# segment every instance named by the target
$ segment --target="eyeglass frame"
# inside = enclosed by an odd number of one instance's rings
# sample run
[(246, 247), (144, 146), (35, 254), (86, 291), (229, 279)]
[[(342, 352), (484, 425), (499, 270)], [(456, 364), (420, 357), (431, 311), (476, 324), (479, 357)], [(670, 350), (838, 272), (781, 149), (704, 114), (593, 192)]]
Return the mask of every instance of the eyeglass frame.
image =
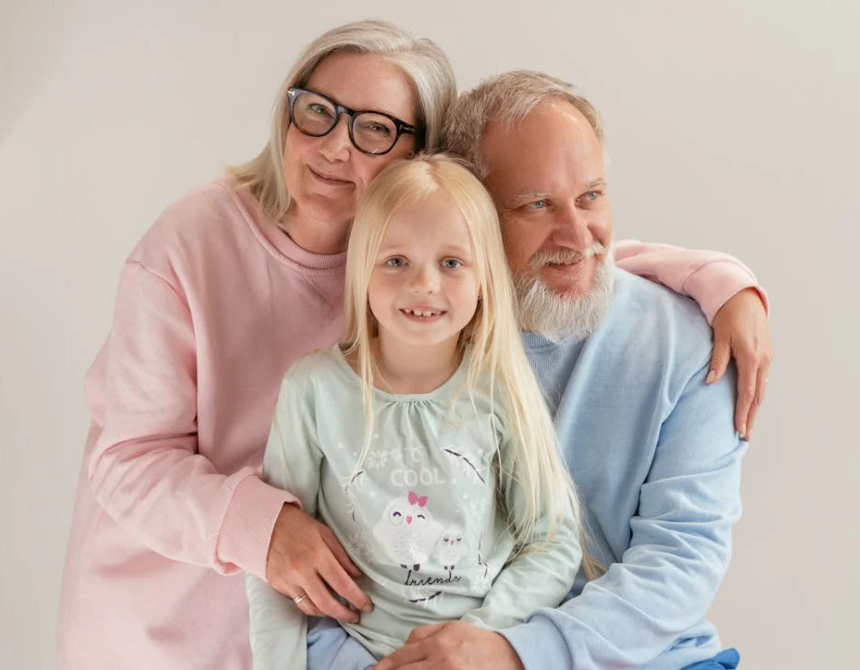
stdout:
[[(417, 143), (421, 144), (423, 139), (417, 127), (403, 121), (392, 115), (374, 110), (355, 110), (340, 104), (328, 96), (313, 90), (296, 87), (291, 87), (287, 90), (290, 112), (290, 124), (303, 134), (312, 137), (324, 137), (333, 131), (339, 122), (341, 114), (345, 114), (349, 117), (348, 128), (348, 135), (353, 146), (365, 155), (378, 156), (384, 155), (393, 150), (402, 135), (409, 134), (415, 137)], [(386, 118), (393, 122), (397, 131), (397, 135), (391, 145), (387, 150), (379, 152), (369, 152), (358, 146), (354, 137), (353, 128), (355, 119), (358, 115), (367, 113), (375, 114)], [(296, 122), (294, 116), (294, 104), (301, 94), (310, 94), (318, 96), (332, 105), (335, 110), (334, 120), (331, 126), (327, 131), (317, 134), (303, 130)]]

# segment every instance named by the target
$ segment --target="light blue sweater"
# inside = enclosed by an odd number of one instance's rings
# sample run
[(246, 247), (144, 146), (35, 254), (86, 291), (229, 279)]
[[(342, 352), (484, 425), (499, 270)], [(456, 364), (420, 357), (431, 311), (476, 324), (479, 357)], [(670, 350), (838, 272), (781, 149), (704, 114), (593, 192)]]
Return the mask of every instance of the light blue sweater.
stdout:
[(528, 670), (604, 670), (611, 668), (677, 669), (717, 654), (721, 646), (715, 627), (704, 618), (726, 571), (731, 551), (731, 528), (740, 515), (740, 465), (747, 445), (733, 429), (735, 377), (732, 373), (713, 385), (705, 385), (712, 347), (711, 330), (694, 302), (621, 270), (616, 270), (613, 303), (601, 326), (585, 341), (563, 341), (557, 345), (534, 334), (523, 335), (528, 355), (555, 413), (563, 450), (584, 503), (591, 537), (587, 550), (610, 569), (604, 576), (586, 585), (581, 572), (567, 602), (556, 609), (537, 610), (526, 622), (503, 631)]

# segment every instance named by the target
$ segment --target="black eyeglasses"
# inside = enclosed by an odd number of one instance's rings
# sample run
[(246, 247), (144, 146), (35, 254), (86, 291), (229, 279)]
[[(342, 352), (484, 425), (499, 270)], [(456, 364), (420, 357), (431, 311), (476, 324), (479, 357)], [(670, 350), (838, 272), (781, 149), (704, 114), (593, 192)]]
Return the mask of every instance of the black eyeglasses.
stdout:
[(382, 155), (392, 150), (401, 135), (408, 134), (416, 136), (416, 140), (420, 139), (415, 127), (387, 114), (375, 111), (350, 109), (317, 92), (294, 87), (288, 89), (287, 93), (290, 103), (290, 121), (299, 131), (308, 136), (319, 137), (326, 135), (334, 129), (341, 114), (347, 114), (349, 118), (349, 136), (352, 143), (359, 151), (371, 155)]

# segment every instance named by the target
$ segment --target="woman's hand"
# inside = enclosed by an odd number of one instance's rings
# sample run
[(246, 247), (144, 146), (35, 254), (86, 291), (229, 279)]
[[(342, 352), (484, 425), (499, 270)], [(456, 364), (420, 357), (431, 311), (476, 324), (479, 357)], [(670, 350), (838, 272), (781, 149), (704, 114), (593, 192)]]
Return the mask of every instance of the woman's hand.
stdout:
[(275, 522), (267, 558), (267, 580), (272, 587), (295, 601), (298, 608), (310, 616), (328, 616), (341, 621), (356, 623), (360, 620), (358, 613), (343, 605), (334, 597), (335, 593), (341, 596), (357, 610), (369, 613), (373, 607), (367, 595), (359, 589), (354, 580), (361, 575), (330, 528), (316, 520), (295, 505), (285, 504)]
[(738, 371), (738, 393), (735, 416), (735, 426), (740, 435), (749, 440), (757, 412), (763, 402), (768, 374), (773, 357), (773, 350), (767, 325), (767, 315), (763, 302), (754, 288), (748, 288), (738, 293), (726, 302), (717, 313), (713, 321), (714, 337), (714, 348), (710, 372), (707, 379), (707, 383), (713, 383), (724, 375), (731, 357), (735, 359)]

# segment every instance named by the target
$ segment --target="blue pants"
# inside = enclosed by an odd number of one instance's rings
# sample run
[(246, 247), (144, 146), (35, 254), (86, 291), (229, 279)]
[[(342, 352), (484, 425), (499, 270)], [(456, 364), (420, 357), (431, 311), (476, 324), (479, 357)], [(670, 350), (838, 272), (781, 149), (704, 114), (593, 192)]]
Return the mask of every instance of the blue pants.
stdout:
[[(308, 629), (307, 670), (367, 670), (376, 663), (376, 659), (366, 650), (362, 644), (350, 636), (332, 619), (308, 618)], [(729, 649), (708, 660), (698, 662), (682, 670), (735, 670), (738, 666), (740, 658), (736, 649)]]
[(332, 619), (309, 617), (308, 622), (307, 647), (307, 670), (366, 670), (378, 662), (365, 648), (362, 644), (348, 634), (337, 622)]
[(723, 651), (711, 659), (701, 661), (686, 667), (682, 670), (734, 670), (738, 667), (740, 660), (740, 656), (736, 649), (731, 648)]

